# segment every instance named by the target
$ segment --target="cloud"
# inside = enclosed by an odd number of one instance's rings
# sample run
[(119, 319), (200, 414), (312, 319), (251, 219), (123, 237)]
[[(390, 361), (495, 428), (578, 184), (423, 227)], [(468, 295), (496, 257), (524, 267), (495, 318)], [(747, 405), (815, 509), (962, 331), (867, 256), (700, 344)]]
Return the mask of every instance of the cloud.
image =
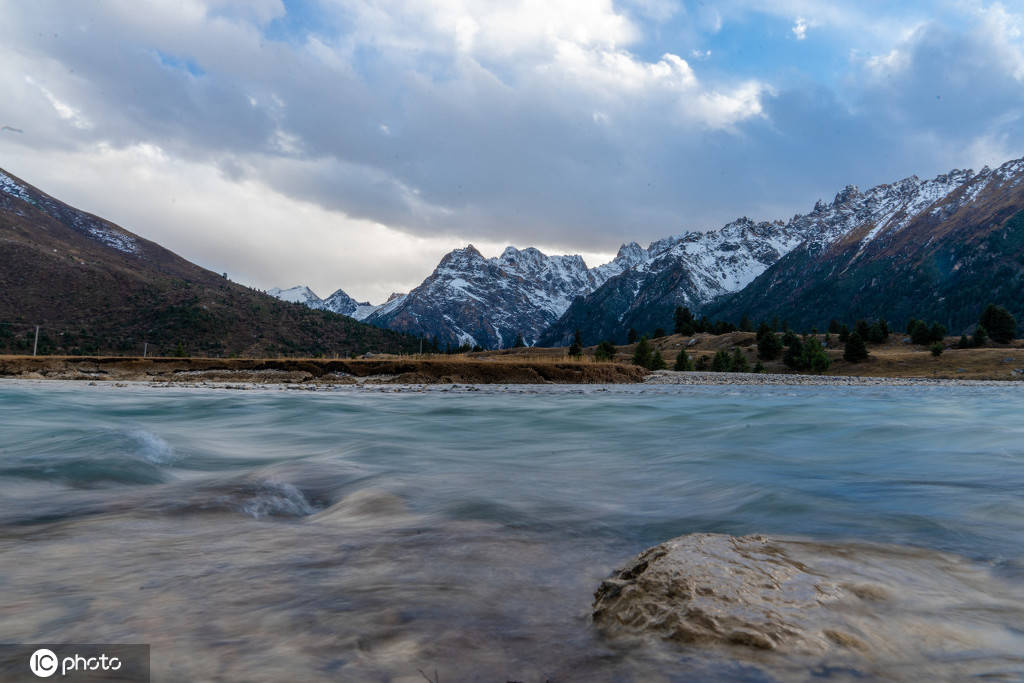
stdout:
[[(275, 0), (150, 0), (145, 6), (113, 0), (78, 3), (40, 0), (7, 8), (0, 35), (0, 119), (27, 133), (0, 137), (0, 165), (85, 201), (103, 185), (133, 189), (104, 197), (100, 208), (147, 236), (170, 240), (181, 253), (203, 256), (264, 286), (294, 284), (308, 272), (318, 290), (343, 285), (368, 298), (419, 281), (443, 252), (465, 241), (608, 253), (624, 240), (648, 240), (685, 229), (715, 227), (736, 216), (785, 217), (849, 182), (867, 184), (1020, 152), (1024, 139), (1021, 127), (1021, 17), (1003, 5), (906, 3), (884, 9), (809, 0), (725, 0), (716, 4), (662, 0), (508, 0), (318, 0), (291, 4)], [(178, 172), (205, 180), (172, 205), (138, 178), (159, 178), (171, 188)], [(815, 38), (798, 49), (814, 59), (775, 65), (813, 28)], [(386, 263), (392, 252), (395, 268), (367, 268), (344, 245)], [(245, 249), (227, 248), (240, 240), (239, 213), (253, 226)], [(264, 218), (247, 215), (235, 202), (262, 209)], [(147, 214), (141, 197), (149, 197), (163, 210)], [(65, 163), (89, 169), (90, 174), (65, 172)], [(314, 236), (280, 241), (279, 234)], [(265, 246), (280, 260), (259, 255)]]
[(808, 26), (806, 21), (802, 18), (798, 17), (795, 22), (791, 30), (796, 40), (801, 41), (805, 39)]

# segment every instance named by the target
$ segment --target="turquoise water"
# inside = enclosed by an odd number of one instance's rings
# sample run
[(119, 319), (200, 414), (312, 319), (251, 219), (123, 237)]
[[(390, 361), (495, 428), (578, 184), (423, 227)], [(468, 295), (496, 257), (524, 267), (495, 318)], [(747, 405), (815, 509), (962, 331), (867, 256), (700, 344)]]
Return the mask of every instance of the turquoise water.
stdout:
[[(649, 681), (652, 670), (672, 681), (700, 671), (713, 678), (747, 680), (801, 677), (780, 663), (740, 664), (723, 655), (709, 663), (693, 652), (621, 652), (592, 633), (587, 620), (592, 591), (604, 576), (643, 548), (685, 533), (770, 534), (915, 546), (961, 554), (1012, 586), (1024, 580), (1024, 387), (529, 387), (421, 392), (186, 389), (13, 382), (0, 384), (0, 536), (4, 595), (21, 606), (0, 610), (0, 642), (74, 640), (152, 642), (157, 680), (207, 675), (275, 681), (273, 673), (350, 680), (414, 680), (437, 669), (441, 680), (462, 680), (482, 671), (481, 680), (605, 677)], [(1024, 669), (1000, 660), (993, 668), (1014, 679)], [(176, 658), (185, 648), (194, 655), (187, 666)]]

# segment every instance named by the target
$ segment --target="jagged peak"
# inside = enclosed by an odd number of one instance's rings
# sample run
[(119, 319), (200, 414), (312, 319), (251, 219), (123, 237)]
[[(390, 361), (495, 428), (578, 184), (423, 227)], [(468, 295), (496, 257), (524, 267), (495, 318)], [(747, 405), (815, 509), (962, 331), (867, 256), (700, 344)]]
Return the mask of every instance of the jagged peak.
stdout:
[(857, 185), (848, 184), (840, 192), (835, 195), (832, 205), (834, 207), (849, 203), (852, 200), (863, 196)]

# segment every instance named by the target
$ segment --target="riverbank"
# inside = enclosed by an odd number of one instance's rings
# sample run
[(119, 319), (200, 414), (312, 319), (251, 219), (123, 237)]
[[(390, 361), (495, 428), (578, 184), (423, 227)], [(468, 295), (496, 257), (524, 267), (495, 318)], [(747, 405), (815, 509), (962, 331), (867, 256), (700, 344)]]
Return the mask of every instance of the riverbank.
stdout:
[(0, 377), (23, 379), (48, 379), (128, 382), (132, 381), (180, 383), (223, 382), (262, 384), (322, 384), (329, 385), (364, 384), (612, 384), (641, 382), (647, 372), (640, 367), (622, 363), (601, 363), (560, 359), (513, 359), (493, 360), (444, 356), (440, 358), (324, 359), (245, 359), (102, 357), (51, 356), (0, 356)]

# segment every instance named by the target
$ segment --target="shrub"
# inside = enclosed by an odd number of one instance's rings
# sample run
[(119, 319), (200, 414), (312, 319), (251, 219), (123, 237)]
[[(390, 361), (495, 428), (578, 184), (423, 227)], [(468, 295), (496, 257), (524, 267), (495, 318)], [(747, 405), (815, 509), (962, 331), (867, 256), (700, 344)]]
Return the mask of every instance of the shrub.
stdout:
[(701, 355), (697, 360), (695, 364), (695, 369), (699, 371), (706, 371), (710, 369), (711, 363), (711, 359), (706, 355)]
[(933, 357), (937, 357), (941, 356), (944, 350), (944, 346), (942, 342), (936, 340), (930, 347), (930, 351)]
[(1004, 344), (1012, 341), (1016, 334), (1016, 321), (1014, 317), (1005, 307), (989, 304), (979, 318), (979, 325), (984, 327), (993, 341)]
[(595, 360), (600, 361), (610, 361), (614, 359), (618, 350), (613, 343), (607, 340), (604, 340), (598, 344), (595, 350), (594, 355)]

